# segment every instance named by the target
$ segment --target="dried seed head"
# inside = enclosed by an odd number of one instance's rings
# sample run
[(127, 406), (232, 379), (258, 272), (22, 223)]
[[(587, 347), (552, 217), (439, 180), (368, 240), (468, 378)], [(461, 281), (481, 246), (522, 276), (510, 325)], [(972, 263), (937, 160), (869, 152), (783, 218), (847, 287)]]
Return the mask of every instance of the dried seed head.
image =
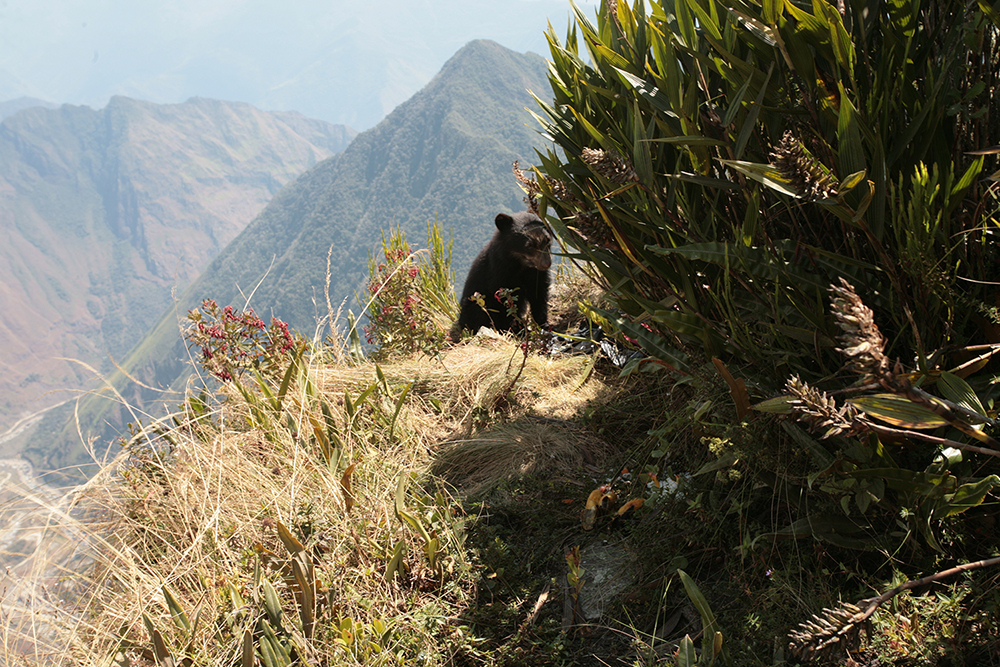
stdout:
[(857, 411), (851, 406), (847, 404), (840, 408), (836, 407), (836, 402), (824, 392), (811, 387), (795, 375), (786, 382), (786, 391), (793, 396), (790, 405), (795, 413), (814, 431), (822, 431), (821, 439), (841, 435), (856, 435), (865, 431), (864, 423), (859, 420)]
[(851, 369), (869, 379), (875, 380), (894, 387), (896, 381), (890, 367), (890, 362), (885, 353), (886, 340), (874, 322), (873, 311), (864, 304), (850, 283), (840, 277), (841, 286), (833, 285), (829, 288), (832, 294), (831, 306), (833, 314), (842, 333), (837, 339), (845, 346), (836, 350), (846, 356)]
[(584, 212), (576, 215), (576, 221), (573, 226), (583, 235), (590, 244), (601, 247), (610, 248), (617, 248), (618, 246), (613, 233), (602, 216), (598, 213), (594, 212)]
[(529, 179), (519, 167), (519, 161), (515, 160), (512, 167), (514, 176), (526, 194), (524, 201), (529, 211), (538, 216), (538, 199), (541, 194), (541, 190), (537, 181), (533, 178)]
[(833, 657), (833, 653), (848, 650), (857, 650), (860, 644), (860, 632), (866, 617), (864, 612), (854, 604), (843, 602), (835, 609), (825, 608), (821, 614), (813, 615), (811, 619), (799, 625), (799, 629), (789, 634), (788, 656), (797, 662), (805, 662), (815, 659), (823, 659)]
[(572, 208), (580, 208), (580, 202), (564, 182), (558, 179), (554, 179), (545, 177), (545, 181), (552, 196), (557, 200)]
[(618, 14), (618, 4), (617, 0), (608, 0), (607, 5), (608, 13), (617, 27), (620, 34), (624, 34), (622, 28)]
[(800, 197), (811, 201), (836, 197), (838, 184), (836, 180), (827, 168), (809, 152), (799, 140), (790, 131), (786, 131), (781, 141), (772, 154), (774, 165)]
[(633, 167), (627, 160), (613, 152), (607, 152), (601, 149), (584, 148), (581, 153), (581, 159), (596, 172), (616, 184), (622, 184), (629, 181), (638, 181), (638, 176)]

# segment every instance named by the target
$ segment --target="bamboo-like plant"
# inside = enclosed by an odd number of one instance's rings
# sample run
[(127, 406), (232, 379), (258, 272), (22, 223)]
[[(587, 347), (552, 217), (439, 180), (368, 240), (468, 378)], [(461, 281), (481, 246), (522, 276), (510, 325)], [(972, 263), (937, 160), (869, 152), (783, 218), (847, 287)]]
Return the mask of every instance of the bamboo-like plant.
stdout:
[(926, 0), (886, 3), (874, 0), (794, 2), (787, 0), (655, 0), (649, 3), (605, 0), (593, 23), (578, 9), (565, 43), (550, 29), (552, 101), (538, 99), (542, 112), (537, 116), (557, 148), (540, 155), (532, 188), (550, 221), (604, 279), (623, 314), (617, 325), (665, 364), (684, 366), (689, 348), (754, 364), (756, 381), (776, 388), (791, 371), (811, 381), (836, 373), (835, 325), (823, 306), (826, 287), (844, 276), (880, 317), (890, 356), (932, 367), (931, 357), (975, 342), (990, 321), (991, 283), (998, 275), (991, 217), (997, 211), (995, 174), (983, 179), (1000, 123), (990, 104), (1000, 77), (998, 13), (985, 3)]

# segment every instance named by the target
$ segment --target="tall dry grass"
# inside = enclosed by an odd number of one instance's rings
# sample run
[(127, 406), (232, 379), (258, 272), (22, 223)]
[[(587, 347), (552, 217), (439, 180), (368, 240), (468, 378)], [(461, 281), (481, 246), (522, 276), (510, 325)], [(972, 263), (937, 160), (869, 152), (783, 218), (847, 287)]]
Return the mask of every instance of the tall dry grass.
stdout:
[[(215, 398), (205, 403), (191, 395), (174, 416), (144, 427), (114, 460), (69, 496), (44, 501), (24, 492), (20, 502), (36, 502), (38, 527), (24, 557), (8, 573), (0, 626), (0, 657), (4, 664), (151, 664), (169, 654), (176, 664), (249, 664), (279, 645), (308, 664), (445, 664), (456, 644), (467, 640), (450, 629), (468, 605), (475, 583), (463, 546), (465, 516), (444, 480), (430, 473), (436, 464), (449, 483), (477, 491), (531, 466), (510, 468), (509, 462), (578, 462), (601, 447), (558, 423), (601, 389), (589, 376), (589, 358), (525, 358), (516, 340), (482, 339), (449, 348), (434, 358), (408, 358), (376, 365), (339, 355), (340, 363), (303, 362), (278, 406), (273, 402), (277, 387), (226, 384)], [(303, 612), (303, 587), (312, 589), (311, 612)], [(315, 572), (304, 580), (291, 575), (297, 566)], [(482, 434), (484, 427), (499, 422), (509, 424)], [(534, 413), (543, 419), (516, 420)]]

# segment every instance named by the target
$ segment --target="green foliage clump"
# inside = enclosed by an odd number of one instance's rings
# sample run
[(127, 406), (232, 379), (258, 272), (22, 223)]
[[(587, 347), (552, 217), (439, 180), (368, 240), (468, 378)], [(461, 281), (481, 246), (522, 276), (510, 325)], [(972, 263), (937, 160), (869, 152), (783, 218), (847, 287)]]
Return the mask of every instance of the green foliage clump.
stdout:
[[(785, 529), (864, 549), (880, 540), (845, 538), (844, 517), (876, 505), (890, 516), (901, 507), (907, 530), (941, 551), (933, 525), (982, 502), (1000, 483), (991, 465), (973, 469), (965, 459), (972, 453), (1000, 458), (1000, 444), (980, 425), (997, 426), (985, 406), (991, 405), (992, 378), (971, 376), (996, 350), (977, 346), (987, 323), (970, 304), (991, 304), (989, 285), (996, 276), (996, 249), (988, 241), (996, 195), (980, 178), (991, 150), (976, 150), (998, 123), (988, 112), (993, 82), (1000, 81), (1000, 16), (977, 6), (957, 13), (950, 4), (927, 0), (885, 10), (861, 0), (846, 4), (840, 12), (828, 3), (814, 2), (811, 13), (793, 2), (731, 3), (706, 0), (668, 2), (604, 2), (594, 25), (580, 11), (564, 45), (550, 30), (552, 102), (543, 103), (542, 125), (561, 151), (543, 155), (534, 180), (519, 179), (556, 227), (603, 278), (623, 315), (604, 315), (664, 364), (692, 371), (696, 356), (721, 357), (748, 375), (750, 390), (773, 391), (785, 383), (786, 397), (762, 407), (768, 411), (795, 412), (824, 442), (791, 428), (818, 469), (805, 480), (792, 480), (783, 469), (766, 476), (777, 491), (790, 481), (821, 502)], [(717, 365), (746, 415), (750, 393), (719, 361)], [(850, 384), (854, 398), (838, 403), (823, 387)], [(913, 452), (895, 456), (883, 444), (895, 440), (909, 440)], [(857, 525), (873, 527), (885, 521), (870, 514)], [(590, 58), (581, 57), (577, 29)], [(954, 432), (925, 433), (949, 425)]]
[[(991, 102), (1000, 77), (1000, 15), (986, 3), (822, 1), (605, 0), (593, 22), (579, 10), (564, 42), (550, 29), (552, 101), (538, 99), (543, 130), (556, 146), (540, 156), (532, 179), (519, 179), (530, 200), (608, 288), (615, 310), (598, 313), (621, 334), (637, 341), (660, 364), (694, 375), (711, 358), (735, 399), (738, 423), (753, 423), (752, 403), (782, 390), (785, 395), (756, 406), (769, 412), (794, 413), (813, 434), (786, 418), (769, 422), (776, 436), (749, 442), (731, 433), (706, 433), (702, 440), (716, 459), (694, 467), (692, 486), (713, 516), (740, 516), (740, 554), (759, 556), (767, 541), (808, 539), (821, 548), (907, 562), (918, 572), (940, 557), (966, 562), (989, 554), (996, 542), (972, 544), (956, 528), (962, 515), (989, 505), (1000, 487), (995, 399), (995, 289), (1000, 273), (995, 242), (996, 149), (988, 147), (1000, 130)], [(844, 631), (832, 639), (805, 627), (788, 656), (806, 659), (854, 640), (862, 612), (840, 610), (827, 618)], [(780, 508), (758, 525), (747, 520), (753, 508), (768, 502)], [(745, 496), (713, 497), (723, 477)], [(700, 424), (710, 405), (701, 398), (692, 418)], [(657, 450), (676, 459), (679, 445), (667, 441)], [(797, 465), (777, 466), (775, 454), (784, 451)], [(861, 556), (849, 567), (869, 577)], [(720, 477), (706, 485), (707, 471)]]
[(979, 338), (981, 321), (967, 305), (991, 301), (989, 284), (998, 277), (989, 219), (997, 209), (995, 189), (981, 178), (993, 156), (984, 146), (1000, 127), (989, 107), (1000, 73), (997, 15), (972, 3), (966, 11), (936, 0), (886, 5), (880, 2), (814, 3), (809, 12), (801, 3), (680, 0), (648, 3), (604, 2), (594, 24), (579, 11), (565, 44), (550, 30), (552, 102), (540, 101), (542, 126), (558, 148), (542, 155), (534, 188), (552, 223), (613, 287), (614, 302), (627, 315), (618, 326), (666, 363), (683, 367), (692, 348), (713, 356), (731, 355), (756, 365), (755, 380), (774, 388), (793, 372), (812, 380), (837, 373), (841, 361), (834, 352), (836, 329), (825, 308), (827, 286), (844, 276), (879, 317), (893, 357), (921, 360)]

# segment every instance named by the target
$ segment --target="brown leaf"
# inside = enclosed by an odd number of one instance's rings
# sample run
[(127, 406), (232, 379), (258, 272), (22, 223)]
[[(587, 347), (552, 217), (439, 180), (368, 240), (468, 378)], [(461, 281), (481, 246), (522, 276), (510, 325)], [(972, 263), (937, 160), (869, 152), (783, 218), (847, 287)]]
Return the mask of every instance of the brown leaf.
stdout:
[(351, 488), (351, 476), (357, 464), (355, 463), (348, 466), (341, 479), (341, 486), (345, 501), (346, 508), (345, 512), (350, 512), (353, 507), (355, 502)]
[(623, 516), (629, 512), (636, 510), (642, 507), (644, 503), (644, 498), (634, 498), (620, 507), (616, 514), (619, 517)]
[(713, 358), (713, 363), (730, 388), (730, 392), (736, 406), (738, 418), (743, 419), (750, 411), (750, 402), (748, 393), (744, 382), (742, 378), (734, 378), (721, 360), (717, 358)]
[(600, 486), (590, 493), (587, 500), (585, 509), (582, 513), (581, 518), (584, 530), (591, 530), (599, 512), (617, 499), (617, 492), (610, 490), (610, 485), (605, 484)]

